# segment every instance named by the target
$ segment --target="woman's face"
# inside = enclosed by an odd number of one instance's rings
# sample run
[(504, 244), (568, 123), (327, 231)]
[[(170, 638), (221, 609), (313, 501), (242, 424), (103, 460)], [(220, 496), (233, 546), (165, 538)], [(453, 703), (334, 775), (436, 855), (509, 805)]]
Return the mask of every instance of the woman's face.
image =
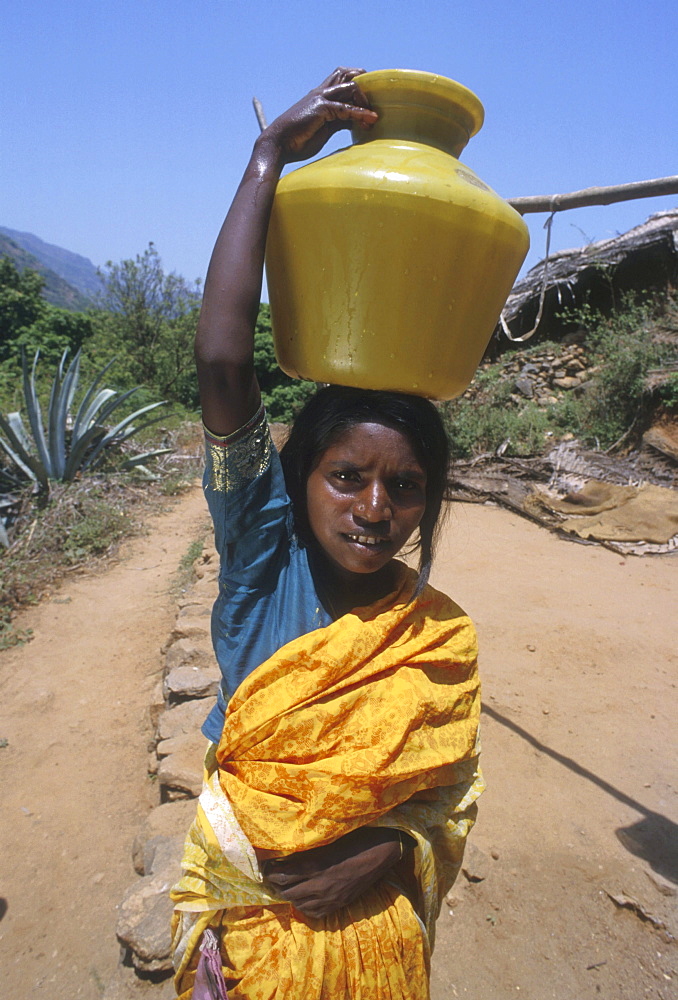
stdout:
[(397, 430), (377, 423), (362, 423), (351, 426), (331, 443), (314, 466), (307, 483), (307, 507), (309, 524), (314, 537), (332, 566), (341, 573), (373, 573), (384, 567), (404, 545), (418, 526), (424, 513), (426, 498), (426, 473), (416, 456), (409, 439)]

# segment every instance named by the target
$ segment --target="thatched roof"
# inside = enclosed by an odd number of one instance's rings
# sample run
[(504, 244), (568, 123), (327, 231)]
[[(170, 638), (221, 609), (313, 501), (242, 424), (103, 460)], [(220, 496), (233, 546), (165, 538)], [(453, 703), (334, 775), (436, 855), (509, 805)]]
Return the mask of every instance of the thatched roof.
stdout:
[[(604, 311), (616, 304), (622, 292), (664, 289), (678, 280), (678, 209), (653, 214), (646, 222), (615, 238), (596, 242), (585, 247), (559, 251), (532, 268), (524, 278), (515, 285), (507, 301), (504, 316), (513, 335), (518, 337), (533, 328), (536, 317), (546, 268), (546, 291), (542, 316), (537, 337), (554, 339), (573, 325), (560, 321), (557, 314), (566, 307), (576, 307), (587, 301), (594, 307)], [(506, 340), (499, 327), (496, 335)]]

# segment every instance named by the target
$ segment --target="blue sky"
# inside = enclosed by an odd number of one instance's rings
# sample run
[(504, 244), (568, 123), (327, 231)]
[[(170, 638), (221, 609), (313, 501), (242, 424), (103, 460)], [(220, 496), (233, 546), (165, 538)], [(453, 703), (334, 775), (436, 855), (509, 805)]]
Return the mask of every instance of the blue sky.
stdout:
[[(486, 123), (461, 158), (504, 197), (562, 192), (597, 184), (615, 184), (678, 173), (678, 90), (674, 76), (678, 36), (678, 4), (673, 0), (599, 0), (447, 2), (389, 0), (342, 6), (305, 0), (234, 2), (230, 0), (24, 0), (4, 5), (0, 43), (1, 142), (0, 169), (0, 222), (87, 256), (98, 265), (136, 255), (154, 240), (166, 267), (192, 279), (204, 275), (212, 245), (258, 131), (250, 100), (256, 93), (270, 119), (322, 79), (336, 64), (424, 69), (450, 76), (474, 90), (485, 105)], [(611, 236), (643, 221), (652, 212), (678, 205), (678, 195), (563, 213), (556, 217), (552, 246), (557, 249)], [(530, 216), (532, 265), (544, 254), (543, 216)]]

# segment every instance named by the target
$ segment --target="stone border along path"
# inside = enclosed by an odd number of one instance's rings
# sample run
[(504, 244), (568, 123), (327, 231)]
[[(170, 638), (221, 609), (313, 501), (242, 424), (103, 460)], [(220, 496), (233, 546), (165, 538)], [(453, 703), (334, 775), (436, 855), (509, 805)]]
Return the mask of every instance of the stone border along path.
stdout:
[[(195, 800), (202, 788), (202, 762), (207, 742), (199, 730), (215, 700), (220, 678), (210, 636), (210, 613), (217, 589), (218, 556), (210, 541), (194, 565), (195, 580), (178, 602), (176, 623), (163, 650), (165, 657), (164, 678), (157, 685), (150, 708), (151, 722), (157, 734), (149, 757), (149, 773), (157, 776), (161, 803), (150, 812), (136, 838), (132, 849), (134, 868), (141, 877), (129, 886), (120, 904), (116, 932), (123, 949), (122, 960), (143, 977), (162, 982), (162, 992), (152, 991), (162, 1000), (175, 996), (171, 981), (167, 983), (172, 967), (170, 952), (170, 919), (173, 908), (167, 890), (178, 880), (184, 839), (195, 814)], [(104, 1000), (116, 1000), (120, 994), (116, 991)]]

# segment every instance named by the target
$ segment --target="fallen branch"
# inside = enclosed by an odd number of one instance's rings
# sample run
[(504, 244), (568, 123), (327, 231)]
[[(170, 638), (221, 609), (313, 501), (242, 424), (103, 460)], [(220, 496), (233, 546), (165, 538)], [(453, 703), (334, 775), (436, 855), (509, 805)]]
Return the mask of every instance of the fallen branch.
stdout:
[(508, 203), (521, 214), (554, 212), (594, 205), (604, 205), (641, 198), (678, 194), (678, 176), (673, 176), (604, 187), (598, 186), (567, 193), (544, 196), (529, 196), (508, 199)]

